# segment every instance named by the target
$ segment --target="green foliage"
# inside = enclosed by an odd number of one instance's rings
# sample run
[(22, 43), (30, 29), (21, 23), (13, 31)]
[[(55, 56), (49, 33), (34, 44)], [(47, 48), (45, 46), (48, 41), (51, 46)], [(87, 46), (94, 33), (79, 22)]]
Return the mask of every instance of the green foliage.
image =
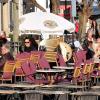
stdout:
[(12, 42), (13, 40), (13, 34), (9, 34), (9, 38), (10, 38)]

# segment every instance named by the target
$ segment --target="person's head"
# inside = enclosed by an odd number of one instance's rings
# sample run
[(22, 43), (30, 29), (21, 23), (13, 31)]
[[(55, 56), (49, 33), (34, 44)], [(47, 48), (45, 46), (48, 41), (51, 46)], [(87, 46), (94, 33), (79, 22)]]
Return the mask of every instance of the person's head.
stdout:
[(96, 28), (97, 27), (97, 23), (96, 20), (92, 20), (92, 25), (91, 26), (92, 28)]
[(10, 46), (7, 42), (6, 44), (2, 45), (1, 50), (1, 54), (3, 55), (9, 52), (10, 52)]
[(6, 33), (3, 31), (0, 32), (0, 37), (2, 38), (6, 38)]
[(97, 43), (100, 43), (100, 38), (98, 38), (97, 41)]
[(30, 38), (26, 37), (24, 40), (24, 44), (26, 47), (30, 47), (31, 46), (31, 42)]

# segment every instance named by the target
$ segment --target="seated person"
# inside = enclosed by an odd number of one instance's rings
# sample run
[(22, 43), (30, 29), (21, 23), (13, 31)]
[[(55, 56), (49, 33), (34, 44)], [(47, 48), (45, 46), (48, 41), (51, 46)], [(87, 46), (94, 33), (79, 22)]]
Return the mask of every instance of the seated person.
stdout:
[(38, 45), (34, 39), (35, 38), (30, 39), (32, 38), (26, 37), (24, 40), (24, 42), (19, 48), (20, 53), (25, 52), (29, 52), (38, 50)]
[(93, 47), (95, 53), (94, 58), (99, 58), (100, 60), (100, 39), (99, 37)]
[(1, 31), (0, 34), (0, 48), (3, 44), (7, 43), (6, 33), (3, 31)]
[(75, 50), (76, 51), (83, 50), (82, 46), (79, 40), (78, 41), (78, 37), (77, 34), (73, 34), (74, 39), (73, 40), (72, 45), (71, 43), (71, 47), (74, 53)]
[(6, 44), (2, 45), (1, 49), (1, 53), (0, 64), (0, 71), (4, 70), (3, 69), (3, 67), (6, 61), (13, 60), (14, 60), (14, 57), (11, 55), (10, 50), (10, 46), (7, 42)]
[(93, 44), (92, 41), (89, 41), (88, 44), (86, 56), (87, 61), (88, 59), (92, 59), (93, 58), (95, 53), (93, 48)]

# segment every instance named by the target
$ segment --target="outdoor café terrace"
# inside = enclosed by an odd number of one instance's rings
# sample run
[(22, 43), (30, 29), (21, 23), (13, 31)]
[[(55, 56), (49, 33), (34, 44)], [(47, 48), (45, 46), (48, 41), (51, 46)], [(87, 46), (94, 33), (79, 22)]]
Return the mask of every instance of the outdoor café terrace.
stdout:
[[(46, 99), (53, 100), (91, 100), (99, 100), (100, 92), (100, 85), (99, 81), (100, 73), (100, 66), (94, 66), (97, 64), (99, 65), (100, 60), (94, 59), (86, 60), (86, 51), (82, 50), (73, 53), (74, 61), (74, 63), (68, 63), (66, 64), (63, 59), (62, 55), (58, 54), (57, 52), (43, 51), (33, 51), (30, 53), (22, 52), (24, 53), (18, 53), (15, 58), (16, 58), (15, 61), (7, 61), (4, 66), (4, 69), (1, 75), (0, 80), (1, 84), (0, 85), (0, 100), (4, 100), (5, 97), (8, 100), (48, 100)], [(54, 65), (50, 66), (50, 63), (55, 63)]]

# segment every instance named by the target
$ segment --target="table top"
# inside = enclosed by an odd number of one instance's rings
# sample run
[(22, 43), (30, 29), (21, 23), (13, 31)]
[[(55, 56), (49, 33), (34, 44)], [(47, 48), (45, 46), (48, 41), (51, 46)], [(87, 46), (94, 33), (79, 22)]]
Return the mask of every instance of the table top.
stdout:
[(100, 89), (100, 86), (93, 86), (90, 88), (95, 89)]
[(64, 72), (65, 72), (65, 70), (57, 69), (39, 69), (41, 70), (36, 70), (36, 72), (45, 73), (56, 73), (59, 72), (57, 73)]
[(68, 63), (68, 65), (73, 66), (76, 64), (74, 63)]
[(100, 91), (96, 92), (98, 91), (81, 91), (77, 92), (71, 93), (71, 95), (82, 96), (100, 96)]
[(81, 89), (86, 88), (86, 86), (74, 85), (70, 85), (63, 84), (59, 85), (44, 85), (40, 87), (46, 88), (50, 88), (51, 86), (51, 88), (54, 87), (63, 88), (72, 89), (70, 88), (75, 89)]
[(19, 92), (20, 91), (14, 90), (0, 90), (0, 94), (14, 94)]
[(63, 66), (53, 66), (53, 68), (58, 69), (70, 70), (73, 70), (74, 68), (75, 67), (71, 67)]
[(63, 91), (59, 90), (61, 91), (53, 90), (25, 90), (27, 91), (23, 91), (20, 93), (28, 94), (33, 93), (46, 94), (69, 94), (71, 92), (69, 91)]
[(63, 91), (59, 90), (61, 91), (53, 90), (39, 90), (39, 93), (42, 94), (69, 94), (71, 92), (69, 91)]
[(38, 87), (43, 85), (30, 84), (0, 84), (0, 87), (6, 87), (19, 88), (33, 88)]
[[(68, 63), (68, 65), (73, 66), (75, 66), (75, 63)], [(84, 63), (81, 63), (81, 65), (84, 65)]]

